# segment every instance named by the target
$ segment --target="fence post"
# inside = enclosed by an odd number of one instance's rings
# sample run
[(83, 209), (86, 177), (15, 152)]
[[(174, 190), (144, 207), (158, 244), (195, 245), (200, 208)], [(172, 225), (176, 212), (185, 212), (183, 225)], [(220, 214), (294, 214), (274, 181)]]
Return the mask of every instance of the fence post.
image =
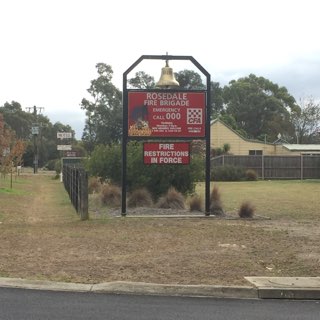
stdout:
[(261, 176), (263, 181), (265, 178), (265, 170), (264, 159), (264, 155), (262, 155), (261, 160), (261, 167), (262, 175)]
[(86, 220), (89, 218), (88, 209), (88, 176), (86, 172), (83, 169), (79, 171), (80, 179), (80, 203), (80, 216), (81, 220)]
[(303, 161), (303, 155), (301, 152), (300, 158), (301, 160), (300, 161), (301, 171), (300, 169), (301, 173), (300, 179), (303, 180), (303, 173), (304, 175), (303, 170), (303, 164), (304, 166)]

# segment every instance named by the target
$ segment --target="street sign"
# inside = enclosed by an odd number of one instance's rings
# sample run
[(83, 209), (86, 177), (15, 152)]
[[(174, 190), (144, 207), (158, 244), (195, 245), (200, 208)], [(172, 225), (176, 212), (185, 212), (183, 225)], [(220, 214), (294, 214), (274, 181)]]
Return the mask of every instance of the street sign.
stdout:
[(39, 127), (37, 126), (33, 126), (32, 129), (32, 135), (38, 135), (39, 133)]
[(64, 151), (70, 151), (72, 150), (72, 146), (70, 145), (57, 145), (57, 150)]
[(149, 91), (145, 92), (137, 91), (130, 91), (128, 94), (128, 136), (133, 137), (160, 137), (205, 138), (205, 120), (206, 96), (205, 92), (167, 92)]
[(72, 133), (70, 132), (57, 132), (57, 138), (60, 139), (68, 139), (72, 138)]
[(176, 143), (169, 142), (165, 142), (157, 143), (159, 142), (151, 143), (147, 142), (143, 144), (143, 152), (144, 164), (189, 164), (190, 160), (190, 144), (187, 142), (174, 142)]

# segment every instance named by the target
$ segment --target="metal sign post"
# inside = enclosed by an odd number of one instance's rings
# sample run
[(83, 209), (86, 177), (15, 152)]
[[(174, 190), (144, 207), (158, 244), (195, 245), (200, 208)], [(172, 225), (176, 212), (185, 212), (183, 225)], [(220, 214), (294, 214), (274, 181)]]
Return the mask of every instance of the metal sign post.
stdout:
[[(123, 73), (123, 127), (122, 150), (122, 202), (121, 215), (126, 216), (127, 168), (127, 144), (129, 140), (159, 139), (166, 140), (171, 139), (188, 141), (198, 139), (205, 139), (206, 143), (205, 180), (205, 214), (210, 216), (210, 111), (211, 107), (210, 82), (210, 74), (191, 56), (153, 55), (143, 55)], [(169, 70), (168, 63), (169, 60), (189, 60), (199, 69), (206, 78), (206, 90), (184, 90), (177, 88), (171, 89), (167, 88), (163, 89), (143, 90), (131, 90), (127, 89), (127, 76), (141, 61), (148, 60), (165, 60), (167, 65), (164, 69), (165, 71)], [(166, 160), (155, 157), (151, 161), (186, 161), (179, 158), (170, 158)], [(173, 85), (176, 86), (174, 78), (172, 79)]]

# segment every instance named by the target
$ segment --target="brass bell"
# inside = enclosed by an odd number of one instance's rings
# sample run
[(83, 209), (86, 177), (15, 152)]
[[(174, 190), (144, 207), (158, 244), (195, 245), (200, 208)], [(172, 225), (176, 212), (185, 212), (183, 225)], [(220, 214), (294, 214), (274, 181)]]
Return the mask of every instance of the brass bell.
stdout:
[(179, 82), (175, 79), (173, 71), (173, 69), (169, 67), (168, 60), (166, 60), (166, 66), (162, 68), (161, 73), (160, 79), (159, 80), (156, 84), (156, 87), (161, 88), (165, 88), (176, 87), (180, 86)]

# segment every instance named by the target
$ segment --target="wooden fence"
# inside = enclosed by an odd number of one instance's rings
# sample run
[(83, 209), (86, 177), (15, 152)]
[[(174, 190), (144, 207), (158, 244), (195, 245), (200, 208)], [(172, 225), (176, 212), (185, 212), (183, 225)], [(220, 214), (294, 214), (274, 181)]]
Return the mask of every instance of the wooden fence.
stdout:
[(81, 220), (86, 220), (89, 218), (88, 209), (88, 176), (86, 171), (81, 166), (73, 164), (63, 164), (63, 180), (64, 186), (69, 195), (71, 201), (74, 207), (79, 215)]
[(320, 154), (312, 155), (306, 155), (302, 154), (298, 156), (251, 156), (223, 155), (211, 159), (211, 167), (222, 166), (228, 165), (241, 167), (245, 169), (250, 169), (255, 170), (259, 178), (264, 179), (320, 179)]

